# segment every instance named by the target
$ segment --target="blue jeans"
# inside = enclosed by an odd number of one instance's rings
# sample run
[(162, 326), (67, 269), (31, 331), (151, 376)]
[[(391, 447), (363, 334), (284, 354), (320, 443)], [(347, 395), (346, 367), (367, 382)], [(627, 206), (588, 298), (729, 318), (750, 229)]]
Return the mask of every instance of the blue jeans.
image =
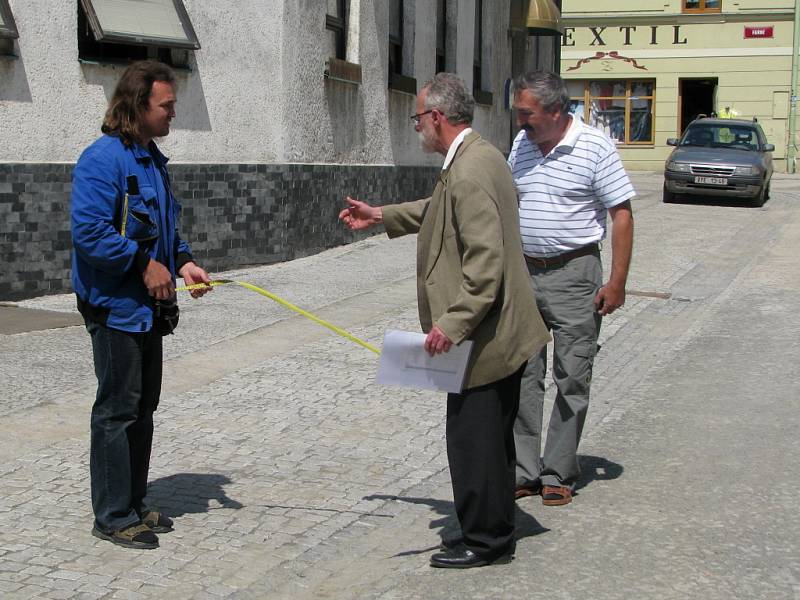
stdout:
[(131, 333), (113, 329), (99, 323), (90, 321), (85, 325), (92, 339), (95, 372), (98, 382), (98, 389), (91, 416), (91, 435), (90, 464), (92, 502), (96, 528), (108, 533), (136, 523), (147, 510), (145, 500), (153, 434), (153, 413), (157, 407), (160, 393), (162, 373), (162, 337), (155, 332)]

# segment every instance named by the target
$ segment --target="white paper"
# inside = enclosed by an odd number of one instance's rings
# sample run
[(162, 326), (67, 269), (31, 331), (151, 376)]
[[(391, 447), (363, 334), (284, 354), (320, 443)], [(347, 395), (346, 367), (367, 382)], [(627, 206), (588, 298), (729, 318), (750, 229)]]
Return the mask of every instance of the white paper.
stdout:
[(470, 353), (473, 345), (473, 341), (464, 341), (459, 346), (453, 345), (448, 352), (430, 356), (424, 349), (425, 334), (395, 330), (386, 330), (376, 381), (381, 384), (439, 390), (454, 393), (461, 392)]

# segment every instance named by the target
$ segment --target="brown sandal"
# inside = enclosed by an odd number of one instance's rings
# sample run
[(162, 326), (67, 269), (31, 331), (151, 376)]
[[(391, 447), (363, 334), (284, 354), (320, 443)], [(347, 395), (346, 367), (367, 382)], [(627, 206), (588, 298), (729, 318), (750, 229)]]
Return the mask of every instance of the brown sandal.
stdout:
[(545, 485), (542, 491), (542, 503), (546, 506), (559, 506), (569, 504), (572, 500), (572, 493), (570, 488), (566, 486), (551, 486)]

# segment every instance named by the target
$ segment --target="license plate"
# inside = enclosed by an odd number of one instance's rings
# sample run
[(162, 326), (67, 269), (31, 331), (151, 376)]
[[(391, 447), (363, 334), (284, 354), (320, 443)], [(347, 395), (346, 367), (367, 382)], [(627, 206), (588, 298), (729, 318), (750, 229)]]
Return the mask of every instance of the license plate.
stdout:
[(700, 184), (719, 185), (728, 185), (728, 178), (708, 177), (701, 177), (699, 176), (694, 178), (694, 183)]

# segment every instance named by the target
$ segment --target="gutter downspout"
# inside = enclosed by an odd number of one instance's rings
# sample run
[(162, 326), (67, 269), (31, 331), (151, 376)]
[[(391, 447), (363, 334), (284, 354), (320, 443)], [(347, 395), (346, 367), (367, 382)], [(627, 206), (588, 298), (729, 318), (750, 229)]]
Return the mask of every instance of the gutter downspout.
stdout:
[(796, 134), (797, 124), (796, 113), (797, 109), (798, 77), (798, 50), (800, 50), (800, 0), (795, 0), (794, 19), (794, 30), (792, 63), (791, 86), (789, 121), (789, 136), (787, 150), (787, 172), (792, 174), (796, 172), (796, 161), (797, 147)]

